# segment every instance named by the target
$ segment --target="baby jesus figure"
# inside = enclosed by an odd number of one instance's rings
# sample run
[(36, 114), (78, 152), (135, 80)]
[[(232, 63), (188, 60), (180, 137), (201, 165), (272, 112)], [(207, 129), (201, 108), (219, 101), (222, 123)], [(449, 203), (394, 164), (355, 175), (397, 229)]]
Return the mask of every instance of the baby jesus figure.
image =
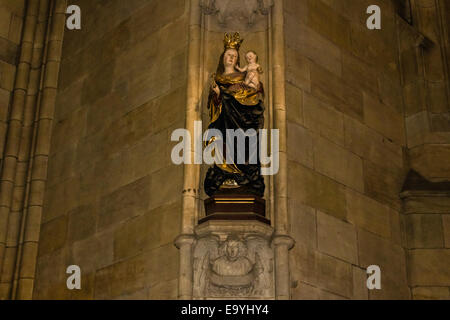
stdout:
[(263, 72), (261, 67), (258, 63), (258, 58), (257, 54), (253, 51), (248, 51), (245, 57), (247, 62), (247, 65), (243, 68), (241, 68), (237, 66), (235, 67), (238, 71), (243, 72), (247, 72), (245, 83), (248, 86), (255, 89), (256, 90), (258, 90), (260, 85), (260, 76)]

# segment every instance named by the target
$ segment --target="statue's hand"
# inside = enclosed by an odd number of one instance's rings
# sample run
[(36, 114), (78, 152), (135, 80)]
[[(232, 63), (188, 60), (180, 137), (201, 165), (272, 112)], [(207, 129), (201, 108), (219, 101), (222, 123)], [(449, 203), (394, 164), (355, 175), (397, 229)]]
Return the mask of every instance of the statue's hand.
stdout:
[(217, 96), (220, 96), (220, 91), (219, 87), (215, 81), (214, 80), (211, 86), (211, 89), (215, 92)]
[(212, 90), (217, 94), (215, 95), (220, 96), (220, 90), (215, 80), (216, 76), (215, 72), (214, 74), (211, 75), (211, 90)]

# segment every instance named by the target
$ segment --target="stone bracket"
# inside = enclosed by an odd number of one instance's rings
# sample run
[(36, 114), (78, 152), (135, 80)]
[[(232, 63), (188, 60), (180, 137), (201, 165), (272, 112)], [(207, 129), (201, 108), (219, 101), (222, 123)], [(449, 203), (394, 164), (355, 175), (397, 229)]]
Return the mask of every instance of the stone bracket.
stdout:
[(208, 221), (198, 226), (195, 231), (197, 240), (193, 248), (193, 276), (194, 280), (193, 287), (193, 299), (274, 299), (275, 294), (274, 281), (274, 252), (270, 245), (274, 229), (268, 225), (257, 221)]

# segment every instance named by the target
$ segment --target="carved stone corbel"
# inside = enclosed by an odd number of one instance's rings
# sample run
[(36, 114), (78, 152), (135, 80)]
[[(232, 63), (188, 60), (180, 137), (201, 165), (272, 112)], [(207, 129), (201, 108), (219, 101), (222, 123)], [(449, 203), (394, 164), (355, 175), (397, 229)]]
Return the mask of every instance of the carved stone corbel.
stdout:
[(230, 27), (230, 24), (234, 26), (241, 26), (237, 29), (241, 29), (245, 27), (251, 27), (255, 25), (260, 18), (268, 15), (273, 4), (273, 0), (201, 0), (200, 5), (203, 14), (212, 17), (216, 17), (219, 25), (224, 28)]

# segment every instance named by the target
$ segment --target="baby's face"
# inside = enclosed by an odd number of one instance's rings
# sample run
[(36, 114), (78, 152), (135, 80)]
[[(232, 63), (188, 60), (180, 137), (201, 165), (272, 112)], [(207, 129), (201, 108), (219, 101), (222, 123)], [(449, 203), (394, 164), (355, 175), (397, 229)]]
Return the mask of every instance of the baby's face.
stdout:
[(246, 59), (249, 64), (253, 64), (257, 62), (256, 61), (257, 56), (252, 52), (248, 52), (246, 55)]

